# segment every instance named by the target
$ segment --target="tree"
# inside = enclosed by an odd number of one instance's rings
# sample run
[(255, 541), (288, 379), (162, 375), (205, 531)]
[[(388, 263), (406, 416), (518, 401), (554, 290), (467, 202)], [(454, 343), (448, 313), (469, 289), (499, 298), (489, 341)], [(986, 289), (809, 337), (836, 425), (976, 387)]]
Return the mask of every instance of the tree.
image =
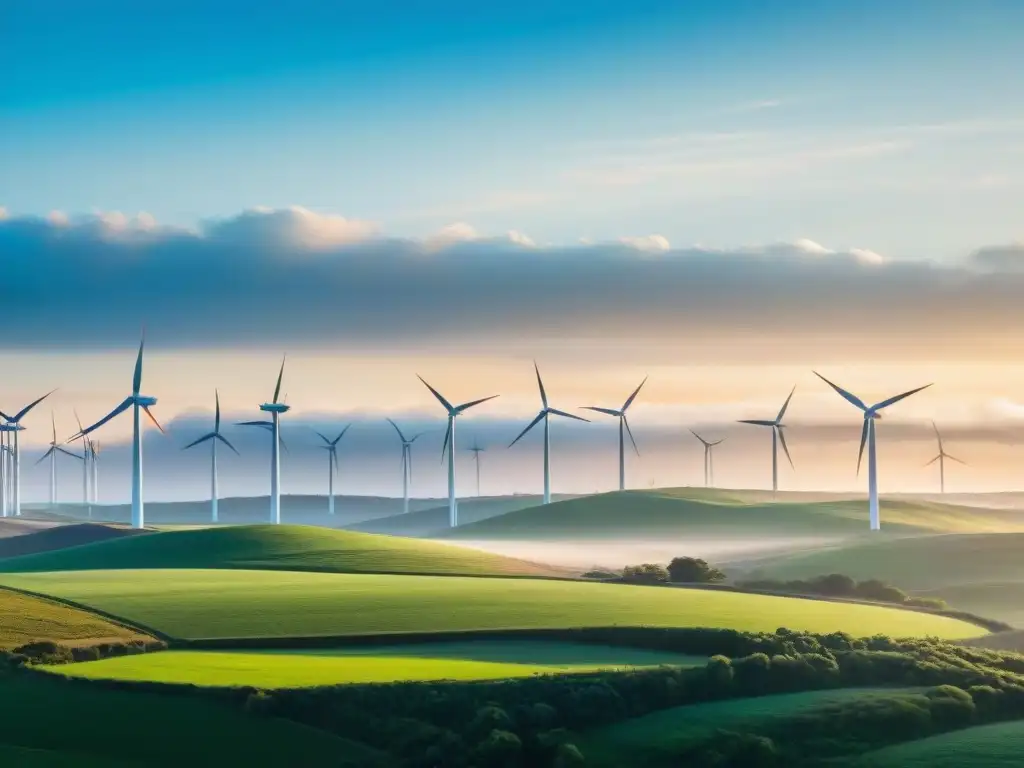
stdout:
[(668, 567), (668, 576), (670, 581), (675, 582), (698, 583), (713, 583), (723, 581), (726, 577), (723, 572), (711, 566), (704, 559), (687, 557), (677, 557), (672, 560)]
[(669, 581), (669, 572), (660, 564), (645, 563), (640, 565), (628, 566), (624, 568), (622, 576), (624, 580), (641, 583), (663, 583)]

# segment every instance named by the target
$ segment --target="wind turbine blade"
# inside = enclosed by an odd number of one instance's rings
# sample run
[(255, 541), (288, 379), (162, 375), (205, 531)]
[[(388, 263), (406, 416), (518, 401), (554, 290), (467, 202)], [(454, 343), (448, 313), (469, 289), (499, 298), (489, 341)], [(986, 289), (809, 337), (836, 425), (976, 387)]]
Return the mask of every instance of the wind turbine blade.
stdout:
[(706, 447), (709, 443), (697, 433), (693, 430), (692, 429), (688, 430), (703, 444), (704, 444)]
[(780, 427), (776, 427), (780, 442), (786, 456), (789, 461), (791, 468), (796, 469), (789, 452), (787, 444), (785, 439), (783, 427), (779, 426)]
[(352, 425), (351, 423), (346, 425), (331, 444), (332, 445), (337, 445), (340, 440), (341, 440)]
[(537, 424), (544, 419), (547, 411), (541, 411), (534, 420), (530, 422), (528, 426), (510, 443), (508, 447), (511, 448), (514, 444)]
[(410, 484), (412, 479), (412, 453), (409, 449), (407, 457), (408, 466), (407, 470)]
[(960, 464), (967, 466), (967, 463), (955, 457), (948, 454), (944, 454), (945, 458)]
[(499, 395), (494, 395), (465, 403), (458, 406), (455, 410), (456, 413), (462, 413), (470, 408), (482, 403), (499, 397)]
[(58, 390), (54, 389), (26, 406), (12, 417), (3, 416), (7, 421), (13, 423), (17, 423), (35, 407), (44, 400)]
[(54, 449), (58, 452), (71, 457), (81, 460), (84, 458), (79, 455), (69, 451), (61, 447), (57, 446)]
[(263, 427), (267, 428), (272, 427), (272, 422), (266, 421), (248, 421), (236, 423), (237, 426), (256, 426)]
[(572, 414), (567, 412), (556, 409), (548, 409), (548, 412), (552, 414), (568, 418), (582, 421), (590, 423), (590, 420)]
[(143, 333), (134, 370), (133, 381), (133, 394), (138, 395), (141, 389), (143, 365), (143, 353), (145, 341), (144, 331)]
[(543, 406), (546, 409), (548, 406), (548, 402), (545, 390), (539, 371), (536, 361), (534, 361), (536, 375)]
[(241, 455), (234, 446), (224, 437), (217, 432), (214, 436), (215, 439), (219, 440), (223, 443), (237, 455)]
[(147, 406), (143, 406), (143, 410), (152, 422), (158, 429), (161, 433), (166, 435), (166, 431), (164, 429), (155, 418)]
[(214, 432), (219, 433), (220, 424), (221, 418), (221, 414), (219, 400), (219, 391), (215, 389), (215, 425)]
[(591, 410), (605, 414), (617, 417), (621, 416), (622, 412), (618, 410), (611, 409), (599, 407), (588, 406), (584, 406), (580, 408)]
[(48, 451), (35, 462), (36, 465), (40, 464), (44, 460), (54, 453), (54, 449), (52, 446)]
[[(82, 424), (78, 415), (76, 409), (73, 409), (73, 413), (77, 424), (79, 428), (79, 433), (83, 432)], [(83, 435), (81, 435), (84, 443), (88, 442), (86, 437)]]
[(873, 406), (872, 405), (872, 410), (877, 411), (889, 406), (911, 395), (921, 391), (933, 385), (931, 383), (926, 385), (922, 386), (887, 399)]
[(424, 432), (420, 432), (422, 433), (418, 433), (411, 438), (407, 441), (405, 441), (406, 443), (410, 445), (416, 440), (420, 437), (427, 433)]
[(776, 422), (769, 420), (738, 420), (738, 423), (742, 423), (747, 424), (761, 426), (767, 426), (774, 427), (776, 424)]
[(621, 409), (622, 413), (626, 411), (648, 379), (648, 376), (645, 376), (644, 380), (640, 384), (633, 392), (626, 401)]
[(638, 448), (629, 426), (628, 421), (624, 413), (621, 417), (626, 429), (626, 431), (631, 441), (638, 458), (640, 455)]
[(445, 459), (448, 443), (451, 436), (452, 426), (452, 421), (450, 416), (449, 419), (443, 443), (442, 448), (442, 454), (441, 456), (443, 465)]
[(338, 470), (339, 466), (338, 458), (336, 450), (331, 449), (331, 455), (332, 459), (335, 470)]
[(794, 386), (781, 409), (780, 410), (776, 419), (776, 423), (781, 423), (785, 413), (795, 392), (796, 386)]
[(719, 440), (714, 442), (708, 443), (709, 446), (716, 446), (724, 442), (725, 438), (723, 438)]
[(324, 435), (320, 432), (314, 429), (312, 430), (323, 440), (325, 444), (330, 445), (331, 441)]
[[(105, 417), (83, 431), (81, 435), (87, 435), (94, 431), (129, 408), (133, 402), (133, 398), (128, 396), (124, 401)], [(70, 440), (77, 439), (80, 435), (76, 435)]]
[(279, 372), (274, 392), (273, 403), (277, 404), (280, 393), (282, 382), (283, 374), (286, 358), (285, 354), (282, 359), (282, 363)]
[(922, 466), (926, 467), (931, 465), (943, 457), (940, 455), (938, 455), (924, 465)]
[(821, 379), (836, 391), (841, 396), (856, 407), (866, 412), (869, 408), (859, 398), (830, 381), (814, 370), (815, 375)]
[(430, 385), (421, 377), (417, 375), (420, 380), (434, 395), (443, 406), (450, 413), (455, 410), (454, 406), (448, 401), (435, 389)]
[(215, 433), (209, 433), (195, 440), (187, 445), (183, 446), (182, 450), (187, 450), (208, 440), (217, 438), (219, 434)]
[(57, 442), (56, 437), (55, 416), (52, 410), (51, 412), (52, 436), (52, 441), (54, 444)]
[[(290, 451), (288, 448), (286, 443), (279, 433), (278, 438), (281, 446), (284, 450), (286, 454), (290, 455)], [(272, 431), (272, 424), (271, 429)]]
[(398, 426), (391, 418), (387, 418), (387, 421), (393, 426), (400, 438), (403, 443), (407, 442), (403, 434)]
[(863, 422), (862, 432), (858, 457), (857, 470), (857, 476), (859, 476), (859, 471), (862, 461), (864, 449), (868, 434), (869, 424), (869, 419), (866, 417)]

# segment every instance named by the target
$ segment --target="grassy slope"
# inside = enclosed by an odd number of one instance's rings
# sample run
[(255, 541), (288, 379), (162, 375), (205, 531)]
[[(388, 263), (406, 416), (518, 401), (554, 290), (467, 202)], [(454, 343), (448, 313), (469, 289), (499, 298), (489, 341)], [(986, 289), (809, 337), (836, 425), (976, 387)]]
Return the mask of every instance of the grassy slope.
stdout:
[(56, 602), (26, 595), (0, 588), (0, 649), (10, 649), (35, 640), (53, 640), (69, 645), (90, 645), (102, 642), (124, 641), (149, 637), (83, 610), (66, 606)]
[(413, 631), (624, 625), (699, 626), (772, 631), (781, 626), (815, 632), (845, 631), (858, 636), (880, 633), (896, 636), (933, 635), (953, 639), (977, 636), (985, 633), (975, 626), (949, 618), (882, 607), (712, 591), (547, 580), (333, 574), (274, 571), (176, 570), (81, 571), (72, 579), (65, 573), (13, 574), (0, 577), (2, 583), (75, 601), (182, 638), (317, 636)]
[(172, 531), (109, 541), (62, 550), (0, 561), (0, 572), (72, 571), (119, 568), (228, 568), (443, 574), (540, 576), (567, 575), (565, 571), (524, 561), (451, 545), (314, 527), (258, 525)]
[[(692, 489), (663, 489), (652, 491), (624, 491), (579, 498), (512, 512), (443, 532), (443, 538), (486, 540), (491, 539), (602, 539), (626, 536), (634, 539), (671, 535), (703, 536), (728, 534), (784, 536), (803, 536), (865, 533), (868, 512), (863, 500), (780, 501), (776, 503), (760, 500), (755, 493)], [(909, 533), (963, 531), (1024, 531), (1024, 516), (1016, 512), (977, 509), (917, 501), (882, 499), (882, 516), (888, 530)]]
[[(337, 765), (344, 757), (366, 766), (374, 766), (376, 753), (362, 746), (292, 722), (263, 717), (256, 718), (210, 700), (162, 694), (106, 690), (42, 678), (17, 675), (0, 678), (0, 760), (5, 750), (23, 756), (26, 750), (47, 750), (59, 756), (74, 756), (79, 759), (66, 765), (97, 765), (180, 766), (235, 765), (276, 767), (290, 765)], [(44, 763), (45, 754), (36, 753), (37, 765), (63, 765), (59, 762)]]
[(265, 689), (355, 683), (369, 683), (420, 680), (490, 680), (547, 674), (669, 664), (682, 666), (703, 665), (707, 659), (670, 653), (572, 643), (479, 641), (458, 643), (434, 643), (378, 648), (354, 648), (302, 651), (249, 651), (243, 652), (171, 651), (52, 667), (52, 673), (96, 679), (139, 680), (217, 686), (251, 686)]
[(1024, 752), (1024, 722), (1016, 721), (968, 728), (890, 747), (867, 754), (856, 765), (865, 768), (993, 768), (1014, 768), (1021, 765)]
[(911, 691), (915, 689), (843, 689), (789, 694), (782, 694), (672, 708), (622, 722), (585, 734), (578, 744), (587, 760), (587, 765), (610, 768), (631, 764), (655, 766), (676, 764), (672, 754), (679, 746), (692, 740), (712, 735), (716, 729), (741, 730), (767, 724), (854, 699)]
[[(446, 531), (449, 526), (449, 511), (447, 505), (443, 505), (375, 519), (347, 526), (350, 530), (406, 536), (432, 536)], [(508, 496), (461, 499), (458, 504), (459, 520), (461, 525), (470, 524), (518, 510), (539, 505), (543, 498), (535, 495), (516, 495)], [(576, 498), (572, 496), (555, 494), (552, 498), (556, 501)]]
[(82, 523), (35, 530), (22, 535), (0, 538), (0, 558), (6, 558), (45, 552), (136, 535), (148, 533), (147, 531), (102, 524)]

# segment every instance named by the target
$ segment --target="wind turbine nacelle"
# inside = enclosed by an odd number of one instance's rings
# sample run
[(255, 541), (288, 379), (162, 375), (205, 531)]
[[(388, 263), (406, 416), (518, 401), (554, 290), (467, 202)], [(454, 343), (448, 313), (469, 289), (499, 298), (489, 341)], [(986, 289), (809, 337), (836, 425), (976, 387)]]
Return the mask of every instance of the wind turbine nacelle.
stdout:
[(263, 411), (273, 413), (284, 413), (290, 410), (290, 406), (282, 403), (266, 403), (259, 406), (260, 410)]
[(134, 404), (139, 407), (151, 407), (157, 403), (157, 398), (148, 396), (137, 395), (133, 399)]
[(0, 432), (9, 432), (24, 431), (26, 428), (19, 423), (9, 423), (0, 425)]

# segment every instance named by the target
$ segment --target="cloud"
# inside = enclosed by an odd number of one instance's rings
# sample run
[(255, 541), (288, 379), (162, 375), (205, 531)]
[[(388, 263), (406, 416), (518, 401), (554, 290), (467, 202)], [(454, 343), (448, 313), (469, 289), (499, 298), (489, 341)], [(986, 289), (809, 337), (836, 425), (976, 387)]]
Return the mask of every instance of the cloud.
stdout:
[(1004, 245), (998, 245), (983, 247), (973, 252), (970, 257), (973, 264), (982, 269), (1001, 271), (1024, 271), (1024, 242), (1017, 242)]
[(984, 248), (959, 266), (886, 258), (864, 248), (834, 249), (808, 239), (737, 249), (673, 248), (663, 235), (628, 238), (618, 242), (539, 246), (520, 232), (487, 238), (465, 223), (452, 224), (424, 241), (387, 237), (369, 223), (297, 208), (255, 209), (190, 230), (163, 226), (144, 215), (99, 214), (68, 218), (8, 217), (0, 222), (0, 245), (8, 294), (0, 346), (6, 349), (104, 349), (132, 345), (140, 325), (146, 324), (153, 343), (167, 347), (267, 347), (453, 349), (461, 344), (520, 351), (534, 344), (560, 344), (567, 352), (631, 348), (682, 361), (759, 354), (768, 359), (805, 359), (815, 354), (846, 355), (854, 348), (901, 356), (983, 354), (1024, 331), (1019, 305), (1024, 279), (1002, 249)]

